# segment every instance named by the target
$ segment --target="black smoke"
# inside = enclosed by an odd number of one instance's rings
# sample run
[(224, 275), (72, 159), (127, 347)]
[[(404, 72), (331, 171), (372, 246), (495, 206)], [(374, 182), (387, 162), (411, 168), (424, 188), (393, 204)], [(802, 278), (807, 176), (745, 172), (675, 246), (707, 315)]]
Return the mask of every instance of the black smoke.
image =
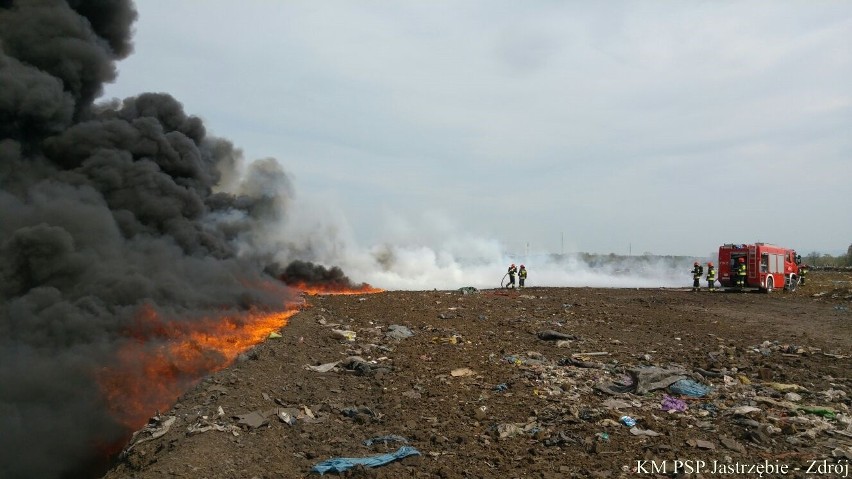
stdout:
[(96, 448), (124, 438), (129, 432), (110, 417), (95, 378), (99, 369), (109, 362), (142, 310), (153, 310), (169, 321), (184, 321), (259, 308), (280, 309), (292, 291), (262, 271), (269, 258), (259, 252), (265, 223), (277, 220), (287, 204), (290, 187), (285, 174), (273, 159), (254, 162), (246, 175), (237, 175), (242, 153), (226, 140), (209, 136), (201, 120), (184, 112), (181, 104), (168, 94), (148, 93), (120, 101), (96, 104), (105, 83), (116, 79), (115, 61), (132, 53), (131, 34), (137, 11), (130, 0), (0, 0), (0, 474), (4, 477), (81, 477), (91, 470), (86, 467)]
[(288, 266), (281, 271), (277, 264), (266, 267), (266, 271), (271, 275), (278, 278), (288, 285), (295, 286), (306, 285), (324, 287), (336, 290), (350, 289), (349, 290), (370, 287), (365, 283), (357, 284), (347, 277), (341, 268), (334, 266), (327, 268), (325, 266), (302, 260), (294, 260), (288, 264)]

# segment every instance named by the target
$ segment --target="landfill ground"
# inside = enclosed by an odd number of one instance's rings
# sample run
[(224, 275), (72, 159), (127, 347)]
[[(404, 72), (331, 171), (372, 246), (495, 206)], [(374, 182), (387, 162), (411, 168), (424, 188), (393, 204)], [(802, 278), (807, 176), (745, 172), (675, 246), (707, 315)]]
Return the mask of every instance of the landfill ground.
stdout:
[[(372, 468), (360, 464), (343, 472), (325, 472), (332, 477), (402, 478), (760, 477), (828, 477), (852, 475), (852, 273), (813, 271), (806, 286), (793, 293), (692, 292), (685, 289), (528, 288), (522, 291), (484, 290), (468, 295), (458, 291), (394, 291), (367, 295), (307, 296), (308, 306), (274, 337), (246, 352), (235, 364), (206, 378), (131, 440), (130, 447), (105, 478), (298, 478), (312, 476), (312, 466), (334, 457), (369, 458), (410, 446), (420, 453)], [(686, 371), (687, 394), (677, 394), (664, 387), (616, 394), (601, 391), (618, 384), (630, 390), (629, 372), (641, 367)], [(399, 340), (387, 335), (392, 324), (407, 327), (414, 335)], [(704, 397), (696, 397), (702, 385), (713, 387)], [(342, 334), (333, 330), (353, 330), (354, 341)], [(665, 412), (663, 402), (672, 408), (686, 411)]]

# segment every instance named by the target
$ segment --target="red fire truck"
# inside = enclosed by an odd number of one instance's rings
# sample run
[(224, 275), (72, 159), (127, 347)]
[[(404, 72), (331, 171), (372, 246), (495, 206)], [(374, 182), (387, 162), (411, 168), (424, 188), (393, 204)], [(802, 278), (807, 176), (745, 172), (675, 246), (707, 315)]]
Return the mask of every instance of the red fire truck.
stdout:
[(718, 268), (719, 280), (723, 287), (735, 287), (734, 267), (742, 257), (746, 265), (745, 288), (757, 288), (764, 292), (770, 292), (777, 288), (782, 287), (787, 291), (794, 291), (799, 282), (799, 266), (801, 259), (794, 250), (765, 243), (756, 243), (752, 244), (725, 244), (719, 247)]

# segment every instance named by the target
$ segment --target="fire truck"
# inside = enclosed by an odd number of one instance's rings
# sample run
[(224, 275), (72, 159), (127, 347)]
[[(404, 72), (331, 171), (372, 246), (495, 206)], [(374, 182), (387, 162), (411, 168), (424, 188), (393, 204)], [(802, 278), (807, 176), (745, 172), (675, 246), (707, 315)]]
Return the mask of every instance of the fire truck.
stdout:
[(771, 292), (775, 289), (781, 287), (786, 291), (794, 291), (799, 282), (799, 265), (802, 259), (794, 250), (766, 243), (755, 243), (753, 244), (725, 244), (719, 247), (718, 266), (719, 280), (722, 286), (728, 288), (735, 287), (734, 267), (742, 257), (746, 265), (745, 288), (755, 288), (767, 293)]

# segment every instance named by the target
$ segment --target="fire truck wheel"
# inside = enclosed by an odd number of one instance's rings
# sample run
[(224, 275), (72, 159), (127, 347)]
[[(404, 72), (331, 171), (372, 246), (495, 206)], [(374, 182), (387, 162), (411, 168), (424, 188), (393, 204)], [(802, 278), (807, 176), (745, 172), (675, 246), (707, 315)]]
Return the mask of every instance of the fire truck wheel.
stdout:
[(773, 277), (770, 276), (766, 278), (766, 286), (764, 290), (765, 293), (771, 293), (774, 289), (774, 281)]

